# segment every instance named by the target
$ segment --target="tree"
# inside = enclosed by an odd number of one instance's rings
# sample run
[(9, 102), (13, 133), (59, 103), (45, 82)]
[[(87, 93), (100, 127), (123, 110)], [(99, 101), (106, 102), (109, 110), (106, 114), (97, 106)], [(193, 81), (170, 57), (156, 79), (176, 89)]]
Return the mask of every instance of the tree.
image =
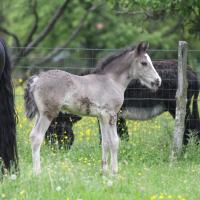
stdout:
[[(94, 0), (65, 0), (49, 1), (45, 0), (41, 1), (35, 0), (17, 0), (4, 1), (3, 5), (0, 9), (0, 34), (4, 34), (12, 45), (18, 48), (12, 52), (14, 64), (14, 66), (24, 65), (41, 66), (48, 65), (58, 59), (58, 57), (71, 56), (64, 48), (69, 47), (97, 48), (101, 49), (108, 48), (113, 49), (128, 46), (142, 40), (148, 40), (150, 43), (150, 47), (167, 50), (173, 49), (177, 50), (177, 40), (188, 40), (190, 47), (197, 48), (200, 44), (197, 40), (199, 26), (196, 25), (199, 23), (199, 7), (198, 0), (190, 1), (172, 1), (168, 0), (164, 1), (154, 0), (151, 1), (147, 0), (121, 0), (117, 1), (113, 0)], [(104, 56), (102, 51), (88, 51), (81, 53), (83, 57), (94, 58), (86, 62), (82, 60), (72, 62), (80, 62), (80, 65), (84, 65), (92, 67), (100, 57)], [(177, 52), (173, 51), (165, 52), (159, 51), (150, 52), (154, 59), (177, 58)], [(36, 60), (33, 56), (41, 58)], [(38, 49), (33, 47), (40, 47)]]
[[(8, 5), (4, 5), (6, 12), (2, 8), (3, 13), (2, 17), (3, 19), (0, 25), (0, 31), (6, 35), (12, 37), (15, 47), (20, 48), (18, 52), (14, 53), (13, 60), (15, 66), (19, 63), (22, 58), (29, 55), (34, 49), (42, 43), (44, 44), (47, 37), (51, 38), (53, 37), (60, 38), (56, 35), (62, 31), (62, 36), (64, 30), (62, 26), (58, 26), (59, 22), (63, 22), (66, 18), (68, 21), (68, 14), (69, 16), (73, 15), (73, 21), (69, 21), (69, 26), (66, 28), (71, 28), (72, 30), (67, 30), (68, 33), (66, 38), (62, 38), (61, 40), (65, 40), (63, 43), (62, 48), (67, 47), (77, 36), (81, 30), (84, 26), (90, 13), (95, 11), (98, 7), (98, 1), (97, 4), (93, 4), (90, 2), (85, 2), (83, 7), (81, 7), (81, 1), (74, 1), (68, 0), (53, 2), (53, 4), (48, 4), (48, 1), (42, 2), (35, 0), (26, 1), (24, 0), (20, 0), (16, 6), (19, 8), (18, 12), (12, 12), (13, 8), (9, 8), (10, 4), (15, 2), (12, 0), (6, 4)], [(54, 49), (46, 56), (45, 60), (46, 59), (59, 53), (60, 50)], [(75, 17), (74, 13), (78, 13), (81, 17)], [(6, 28), (9, 23), (13, 25), (9, 28)], [(13, 13), (10, 16), (6, 15), (7, 14)], [(30, 17), (29, 12), (32, 12)], [(19, 11), (22, 11), (19, 15)]]

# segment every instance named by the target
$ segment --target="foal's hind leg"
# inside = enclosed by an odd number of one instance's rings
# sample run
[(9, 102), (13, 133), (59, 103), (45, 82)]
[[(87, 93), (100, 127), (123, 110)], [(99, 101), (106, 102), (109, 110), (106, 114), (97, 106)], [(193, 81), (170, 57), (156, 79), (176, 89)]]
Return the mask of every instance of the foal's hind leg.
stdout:
[(41, 169), (40, 162), (40, 151), (41, 145), (44, 139), (45, 134), (51, 122), (47, 117), (41, 114), (36, 122), (35, 126), (32, 130), (30, 134), (30, 139), (32, 150), (33, 168), (34, 172), (36, 175), (40, 173)]

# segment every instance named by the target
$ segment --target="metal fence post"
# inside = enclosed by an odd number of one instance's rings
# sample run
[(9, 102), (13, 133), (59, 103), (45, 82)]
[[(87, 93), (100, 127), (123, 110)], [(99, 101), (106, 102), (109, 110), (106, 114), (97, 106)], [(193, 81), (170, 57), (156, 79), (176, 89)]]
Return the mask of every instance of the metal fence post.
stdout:
[(170, 159), (171, 161), (177, 158), (177, 156), (181, 154), (182, 148), (183, 137), (185, 126), (186, 104), (187, 102), (187, 89), (188, 85), (187, 76), (187, 61), (188, 47), (187, 42), (183, 41), (179, 41), (178, 54), (178, 86), (176, 94), (176, 111), (175, 124), (173, 138), (172, 144), (171, 155)]

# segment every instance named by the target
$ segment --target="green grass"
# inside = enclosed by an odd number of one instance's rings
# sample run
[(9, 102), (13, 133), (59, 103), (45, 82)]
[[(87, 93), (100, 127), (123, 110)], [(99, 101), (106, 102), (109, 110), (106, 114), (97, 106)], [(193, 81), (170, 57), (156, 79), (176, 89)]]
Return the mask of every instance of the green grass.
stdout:
[[(152, 120), (142, 122), (140, 121), (128, 121), (130, 136), (130, 142), (121, 142), (119, 153), (119, 172), (117, 176), (101, 175), (101, 149), (99, 146), (99, 140), (96, 119), (92, 118), (85, 118), (76, 124), (74, 128), (75, 138), (75, 143), (70, 151), (59, 150), (55, 147), (43, 144), (41, 152), (42, 166), (42, 172), (40, 176), (36, 177), (32, 174), (32, 169), (31, 152), (29, 140), (29, 134), (33, 124), (26, 120), (23, 109), (23, 100), (21, 96), (17, 96), (16, 99), (17, 110), (19, 115), (18, 132), (18, 146), (20, 165), (20, 175), (15, 179), (14, 175), (6, 175), (0, 187), (0, 199), (17, 200), (79, 200), (109, 199), (117, 200), (115, 199), (142, 200), (173, 199), (180, 200), (196, 200), (200, 199), (200, 192), (199, 188), (200, 182), (200, 149), (196, 144), (193, 138), (185, 151), (185, 152), (178, 161), (172, 164), (169, 161), (171, 137), (173, 130), (173, 121), (169, 115), (165, 114)], [(16, 93), (20, 93), (22, 89), (18, 89)]]

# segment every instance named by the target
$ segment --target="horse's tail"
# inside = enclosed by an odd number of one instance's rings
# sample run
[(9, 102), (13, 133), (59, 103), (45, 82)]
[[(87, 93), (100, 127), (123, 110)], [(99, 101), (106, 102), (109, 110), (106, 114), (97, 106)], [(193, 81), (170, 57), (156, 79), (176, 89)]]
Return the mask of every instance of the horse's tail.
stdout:
[(31, 77), (30, 77), (27, 81), (24, 93), (25, 107), (25, 113), (27, 118), (32, 119), (33, 119), (36, 114), (38, 113), (38, 109), (36, 104), (35, 102), (34, 95), (33, 95), (35, 83), (37, 82), (38, 76), (33, 76)]
[(0, 157), (3, 162), (3, 164), (1, 168), (3, 173), (5, 167), (9, 170), (14, 169), (18, 170), (18, 156), (17, 152), (16, 135), (16, 126), (17, 116), (15, 111), (14, 100), (14, 95), (12, 83), (11, 78), (11, 64), (8, 52), (5, 41), (4, 40), (0, 38), (0, 58), (3, 58), (3, 63), (1, 60), (0, 73), (1, 71), (0, 78)]
[(198, 98), (200, 87), (200, 85), (196, 74), (195, 72), (195, 76), (196, 78), (192, 80), (194, 80), (193, 84), (194, 84), (193, 88), (194, 92), (193, 99), (192, 114), (192, 118), (196, 120), (199, 120), (199, 116), (198, 105)]
[(199, 91), (198, 90), (196, 91), (195, 91), (193, 99), (193, 104), (192, 113), (192, 117), (195, 119), (199, 119), (198, 103), (198, 99)]

